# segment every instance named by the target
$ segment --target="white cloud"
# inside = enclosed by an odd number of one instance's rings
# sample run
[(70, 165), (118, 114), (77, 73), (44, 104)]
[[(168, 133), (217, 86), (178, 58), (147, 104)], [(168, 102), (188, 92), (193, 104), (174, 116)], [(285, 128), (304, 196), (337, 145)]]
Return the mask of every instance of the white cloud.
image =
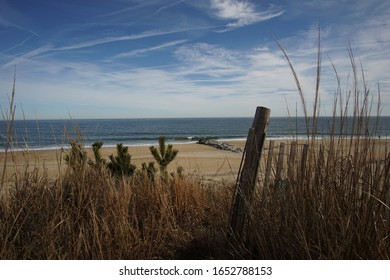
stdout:
[(188, 0), (178, 0), (180, 1), (176, 1), (168, 4), (157, 9), (151, 16), (154, 16), (158, 14), (167, 9), (172, 7), (183, 3), (187, 1)]
[(114, 59), (119, 58), (130, 57), (142, 55), (150, 52), (157, 51), (167, 48), (172, 47), (177, 45), (182, 44), (188, 41), (189, 40), (182, 39), (184, 40), (177, 40), (169, 42), (167, 42), (154, 46), (148, 48), (138, 49), (128, 52), (121, 53), (113, 57)]
[[(53, 117), (66, 117), (69, 111), (73, 117), (89, 117), (87, 107), (114, 108), (104, 113), (99, 111), (99, 117), (150, 117), (173, 116), (189, 117), (196, 116), (247, 116), (253, 114), (252, 109), (259, 105), (271, 108), (274, 115), (285, 115), (284, 97), (294, 106), (297, 99), (294, 81), (288, 67), (281, 54), (276, 48), (272, 49), (266, 48), (249, 50), (245, 52), (237, 51), (211, 44), (199, 43), (180, 46), (175, 53), (180, 63), (171, 67), (157, 69), (132, 67), (125, 71), (116, 70), (115, 64), (108, 67), (94, 63), (59, 62), (49, 57), (42, 57), (37, 61), (29, 61), (31, 67), (23, 67), (18, 72), (18, 97), (22, 102), (26, 112), (31, 114), (28, 108), (45, 108), (50, 106), (57, 106), (58, 110), (49, 109), (59, 115)], [(308, 67), (307, 59), (296, 63), (298, 72)], [(302, 76), (302, 82), (306, 85), (312, 85), (310, 77)], [(35, 114), (39, 117), (40, 109)]]
[(74, 50), (83, 48), (96, 46), (99, 45), (104, 44), (121, 41), (135, 40), (140, 39), (157, 36), (165, 35), (175, 33), (181, 31), (149, 31), (143, 33), (130, 35), (118, 36), (107, 37), (101, 38), (94, 40), (82, 42), (66, 46), (54, 48), (56, 49), (53, 50), (58, 51), (63, 51)]
[[(164, 31), (158, 30), (147, 31), (142, 33), (129, 35), (119, 36), (105, 37), (94, 40), (81, 42), (70, 45), (56, 47), (51, 44), (47, 44), (43, 46), (28, 52), (22, 55), (15, 57), (10, 61), (2, 66), (3, 69), (12, 66), (19, 64), (27, 60), (27, 59), (31, 59), (39, 55), (45, 54), (53, 52), (69, 51), (81, 49), (89, 47), (93, 47), (98, 45), (111, 43), (121, 41), (137, 40), (147, 38), (160, 36), (180, 33), (190, 31), (213, 28), (209, 26), (199, 26), (201, 27), (177, 28), (173, 29)], [(178, 44), (182, 42), (182, 40), (176, 40), (176, 43), (167, 43), (168, 45), (157, 46), (156, 49), (166, 47), (170, 44)]]
[[(270, 69), (264, 70), (264, 66), (271, 67), (274, 59), (280, 59), (266, 49), (259, 56), (256, 51), (245, 54), (218, 46), (204, 43), (200, 44), (180, 46), (176, 54), (184, 62), (171, 67), (156, 69), (136, 67), (123, 71), (115, 70), (115, 65), (109, 68), (92, 63), (59, 62), (53, 57), (40, 57), (38, 61), (26, 60), (30, 67), (21, 67), (17, 74), (17, 99), (22, 103), (26, 115), (42, 119), (43, 115), (50, 118), (68, 118), (68, 111), (74, 118), (83, 117), (96, 117), (97, 111), (100, 117), (147, 117), (178, 116), (183, 117), (206, 116), (250, 116), (256, 105), (269, 106), (273, 108), (280, 107), (280, 91), (291, 94), (294, 87), (286, 67), (282, 79)], [(282, 68), (281, 62), (276, 60), (275, 64)], [(283, 114), (283, 109), (279, 112), (275, 109), (275, 114)], [(89, 112), (92, 107), (99, 108), (93, 112)], [(268, 98), (263, 98), (264, 93)]]
[(3, 54), (7, 52), (17, 48), (24, 45), (25, 43), (33, 37), (35, 36), (32, 34), (22, 41), (6, 49), (1, 51), (0, 54)]
[(36, 57), (37, 56), (48, 52), (52, 50), (53, 48), (50, 44), (46, 44), (48, 45), (43, 46), (28, 52), (18, 57), (14, 58), (10, 61), (2, 66), (2, 70), (3, 69), (10, 67), (13, 67), (25, 62), (32, 58)]
[[(16, 63), (23, 64), (17, 70), (17, 96), (27, 115), (41, 117), (68, 117), (67, 111), (74, 117), (147, 117), (252, 116), (256, 106), (265, 106), (271, 108), (273, 116), (286, 115), (286, 102), (291, 112), (300, 103), (294, 80), (285, 58), (274, 42), (262, 43), (248, 43), (247, 48), (227, 47), (217, 38), (228, 34), (215, 34), (211, 41), (209, 36), (195, 38), (186, 33), (192, 44), (186, 43), (182, 36), (168, 36), (163, 38), (169, 41), (153, 40), (140, 41), (144, 47), (127, 52), (113, 48), (117, 55), (110, 53), (95, 60), (66, 60), (60, 51), (71, 51), (102, 44), (126, 40), (134, 40), (172, 34), (205, 27), (186, 28), (178, 26), (174, 29), (167, 28), (124, 36), (109, 36), (67, 45), (46, 45), (26, 53), (6, 64), (1, 70), (13, 72), (11, 68), (3, 69)], [(371, 87), (375, 92), (377, 80), (382, 85), (382, 102), (390, 104), (389, 85), (390, 62), (387, 58), (390, 46), (389, 17), (378, 15), (354, 24), (337, 22), (322, 27), (322, 47), (323, 53), (321, 87), (322, 109), (329, 114), (332, 95), (337, 88), (337, 82), (328, 55), (334, 62), (343, 82), (350, 78), (351, 69), (347, 48), (348, 40), (354, 49), (357, 63), (361, 62)], [(313, 24), (280, 39), (291, 59), (303, 87), (309, 111), (312, 104), (315, 87), (317, 40), (316, 20)], [(213, 1), (217, 18), (227, 20), (226, 30), (236, 28), (257, 22), (261, 16), (257, 6), (247, 1)], [(118, 59), (103, 61), (108, 56), (115, 58), (131, 57), (144, 55), (143, 66), (137, 65), (138, 59), (122, 61)], [(172, 53), (170, 60), (161, 63), (160, 56), (153, 60), (161, 49)], [(262, 12), (270, 16), (277, 14), (274, 9)], [(50, 108), (51, 115), (44, 115), (45, 108)], [(349, 89), (344, 83), (342, 89)]]
[(186, 72), (190, 75), (196, 74), (200, 74), (212, 77), (219, 77), (237, 75), (237, 73), (242, 71), (241, 66), (242, 62), (240, 53), (218, 46), (205, 43), (196, 43), (198, 44), (185, 45), (178, 48), (175, 53), (177, 58), (183, 62), (186, 66), (188, 68)]
[(214, 28), (211, 26), (199, 26), (201, 27), (176, 28), (168, 30), (157, 30), (147, 31), (142, 33), (129, 35), (119, 36), (114, 36), (101, 38), (94, 40), (82, 42), (62, 47), (58, 47), (52, 50), (59, 51), (63, 51), (74, 50), (83, 48), (96, 46), (98, 45), (121, 41), (137, 40), (147, 38), (166, 35), (180, 33), (189, 31), (193, 31)]
[(226, 31), (237, 28), (242, 27), (273, 18), (281, 15), (285, 12), (282, 10), (276, 10), (272, 8), (261, 12), (256, 10), (256, 6), (252, 3), (245, 0), (211, 0), (211, 7), (215, 12), (216, 16), (222, 19), (227, 20), (235, 20), (226, 25), (227, 29), (222, 31)]
[(24, 31), (25, 31), (32, 34), (32, 35), (40, 37), (39, 36), (36, 32), (35, 32), (32, 30), (20, 25), (6, 19), (0, 16), (0, 26), (9, 27)]

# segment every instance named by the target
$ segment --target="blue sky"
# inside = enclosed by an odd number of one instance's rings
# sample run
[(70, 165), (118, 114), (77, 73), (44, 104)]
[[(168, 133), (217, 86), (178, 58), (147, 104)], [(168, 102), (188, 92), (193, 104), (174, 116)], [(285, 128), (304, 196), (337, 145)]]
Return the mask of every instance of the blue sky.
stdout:
[(12, 88), (13, 74), (16, 66), (16, 95), (17, 117), (31, 119), (58, 118), (127, 118), (174, 117), (252, 117), (257, 106), (270, 107), (272, 116), (286, 116), (288, 110), (295, 115), (295, 110), (302, 111), (293, 77), (284, 57), (272, 38), (277, 39), (288, 53), (302, 84), (309, 112), (312, 106), (315, 87), (318, 26), (320, 22), (321, 29), (322, 68), (321, 75), (321, 110), (323, 115), (331, 114), (331, 105), (338, 84), (331, 63), (333, 62), (340, 77), (342, 91), (350, 88), (352, 71), (348, 53), (348, 43), (352, 46), (356, 63), (363, 66), (367, 84), (375, 96), (379, 83), (381, 91), (382, 115), (390, 115), (390, 2), (381, 0), (352, 0), (266, 1), (244, 0), (96, 0), (92, 1), (76, 0), (61, 1), (45, 0), (0, 0), (0, 102), (4, 113)]

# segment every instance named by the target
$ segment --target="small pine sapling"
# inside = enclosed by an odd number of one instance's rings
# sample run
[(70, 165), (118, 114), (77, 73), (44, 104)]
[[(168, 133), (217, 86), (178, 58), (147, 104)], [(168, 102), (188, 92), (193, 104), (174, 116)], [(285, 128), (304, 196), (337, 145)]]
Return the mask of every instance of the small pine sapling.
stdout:
[(147, 165), (144, 161), (144, 163), (142, 163), (142, 171), (147, 173), (148, 177), (150, 177), (154, 175), (157, 171), (155, 165), (154, 167), (154, 162), (149, 162)]
[(178, 153), (178, 150), (174, 149), (172, 145), (171, 144), (167, 145), (165, 143), (165, 138), (164, 136), (160, 136), (159, 141), (159, 148), (157, 148), (153, 146), (150, 147), (150, 150), (153, 156), (159, 165), (162, 176), (167, 176), (167, 167), (169, 163), (173, 161)]
[(89, 162), (89, 164), (93, 166), (98, 167), (102, 166), (106, 164), (106, 160), (102, 158), (101, 154), (100, 153), (100, 148), (102, 147), (103, 143), (104, 142), (98, 141), (92, 145), (93, 154), (94, 154), (95, 161), (94, 163), (91, 159)]
[(111, 162), (108, 163), (107, 166), (113, 175), (118, 177), (127, 176), (132, 176), (136, 168), (136, 166), (132, 164), (131, 163), (131, 156), (128, 152), (128, 147), (124, 146), (123, 147), (123, 143), (117, 144), (117, 156), (111, 155), (109, 157)]

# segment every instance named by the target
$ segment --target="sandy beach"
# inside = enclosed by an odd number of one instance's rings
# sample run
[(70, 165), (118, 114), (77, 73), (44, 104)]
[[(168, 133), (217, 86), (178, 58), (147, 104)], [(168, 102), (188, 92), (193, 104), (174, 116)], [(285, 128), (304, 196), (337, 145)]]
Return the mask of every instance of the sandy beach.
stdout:
[[(208, 145), (195, 144), (178, 144), (173, 147), (179, 151), (176, 158), (168, 167), (168, 171), (174, 171), (179, 167), (183, 167), (185, 174), (194, 174), (202, 176), (209, 180), (218, 180), (222, 178), (227, 179), (235, 180), (237, 175), (242, 157), (241, 153), (219, 150)], [(13, 174), (15, 169), (22, 170), (27, 167), (31, 169), (37, 167), (41, 170), (46, 170), (50, 176), (54, 176), (58, 175), (59, 171), (64, 170), (66, 166), (64, 159), (67, 151), (55, 150), (33, 150), (29, 151), (20, 151), (9, 153), (7, 160), (7, 174)], [(142, 163), (155, 161), (149, 150), (149, 146), (129, 146), (128, 150), (132, 157), (132, 163), (136, 165), (137, 169), (141, 168)], [(116, 155), (116, 148), (112, 147), (108, 148), (102, 147), (101, 150), (102, 157), (107, 159), (112, 154)], [(244, 141), (230, 142), (229, 143), (242, 148), (245, 144)], [(92, 148), (87, 148), (86, 150), (89, 158), (93, 158)], [(4, 162), (5, 153), (0, 153), (0, 162)]]
[[(169, 172), (176, 171), (178, 167), (183, 167), (186, 175), (198, 175), (207, 180), (228, 180), (235, 181), (237, 176), (242, 158), (242, 153), (220, 150), (210, 146), (192, 143), (194, 144), (177, 144), (173, 147), (179, 151), (176, 158), (168, 167)], [(15, 170), (22, 171), (26, 168), (31, 170), (38, 167), (42, 171), (47, 171), (49, 176), (55, 177), (67, 167), (64, 160), (67, 150), (32, 150), (8, 153), (7, 164), (7, 174), (8, 178), (14, 174)], [(132, 164), (136, 165), (139, 170), (143, 162), (148, 163), (155, 160), (151, 154), (148, 146), (129, 146), (128, 150), (132, 157)], [(375, 159), (384, 159), (389, 150), (389, 140), (376, 140), (375, 149)], [(101, 150), (102, 157), (106, 159), (112, 154), (116, 155), (116, 148), (112, 147), (108, 148), (103, 146)], [(229, 144), (239, 147), (244, 147), (246, 141), (230, 141)], [(92, 148), (86, 148), (88, 158), (93, 159)], [(264, 154), (268, 150), (269, 140), (264, 143)], [(0, 153), (0, 162), (4, 164), (5, 153)], [(345, 140), (342, 146), (349, 146), (350, 142)], [(283, 140), (288, 145), (293, 140)], [(281, 141), (274, 141), (276, 148)], [(319, 140), (319, 143), (326, 144), (326, 142)], [(304, 141), (299, 141), (298, 144), (303, 144)], [(0, 171), (2, 174), (3, 168)]]

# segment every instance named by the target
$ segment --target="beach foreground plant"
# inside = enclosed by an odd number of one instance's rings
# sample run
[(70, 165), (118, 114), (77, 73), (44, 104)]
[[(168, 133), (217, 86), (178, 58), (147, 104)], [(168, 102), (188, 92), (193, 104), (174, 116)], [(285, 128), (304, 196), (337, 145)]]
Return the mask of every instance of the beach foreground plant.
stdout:
[[(231, 244), (241, 258), (290, 259), (390, 259), (390, 191), (389, 187), (390, 173), (390, 156), (387, 152), (387, 141), (382, 141), (377, 137), (381, 107), (379, 89), (376, 100), (366, 83), (363, 68), (359, 77), (352, 49), (348, 49), (352, 74), (351, 89), (342, 90), (335, 66), (332, 64), (338, 85), (335, 92), (332, 119), (328, 125), (328, 131), (319, 131), (318, 122), (320, 115), (320, 94), (321, 52), (319, 43), (318, 53), (316, 87), (313, 92), (314, 98), (313, 111), (310, 117), (305, 96), (296, 71), (285, 50), (278, 44), (283, 53), (292, 72), (297, 86), (298, 94), (301, 99), (306, 125), (307, 138), (303, 140), (296, 139), (289, 143), (281, 143), (276, 147), (269, 146), (268, 154), (271, 155), (273, 150), (277, 151), (275, 159), (270, 158), (267, 163), (271, 163), (275, 177), (275, 181), (265, 179), (268, 175), (261, 178), (256, 200), (250, 211), (251, 216), (247, 225), (245, 238), (241, 239), (241, 244)], [(287, 154), (288, 158), (287, 168), (282, 165)], [(372, 107), (377, 108), (375, 116), (371, 116)], [(322, 138), (322, 133), (330, 136)]]
[(85, 166), (87, 162), (87, 154), (81, 143), (77, 141), (71, 140), (70, 143), (70, 149), (68, 153), (65, 157), (65, 161), (69, 167), (70, 166), (75, 172), (79, 172), (84, 169)]
[(153, 146), (150, 147), (150, 150), (153, 156), (159, 165), (161, 174), (166, 177), (167, 177), (167, 167), (175, 158), (178, 153), (178, 150), (174, 149), (173, 150), (173, 145), (170, 144), (166, 145), (165, 142), (165, 138), (164, 136), (160, 136), (159, 141), (159, 147), (157, 148)]
[(89, 163), (90, 164), (97, 167), (103, 166), (106, 164), (106, 160), (102, 158), (100, 151), (103, 145), (103, 142), (99, 141), (98, 141), (93, 144), (92, 145), (92, 150), (94, 155), (94, 159), (95, 161), (90, 160)]
[(121, 142), (120, 144), (117, 144), (117, 154), (116, 156), (112, 155), (109, 156), (110, 160), (110, 161), (107, 165), (108, 169), (112, 172), (113, 175), (120, 177), (125, 176), (129, 176), (133, 175), (134, 171), (135, 171), (136, 167), (135, 165), (131, 164), (131, 156), (128, 152), (128, 147), (124, 146)]

